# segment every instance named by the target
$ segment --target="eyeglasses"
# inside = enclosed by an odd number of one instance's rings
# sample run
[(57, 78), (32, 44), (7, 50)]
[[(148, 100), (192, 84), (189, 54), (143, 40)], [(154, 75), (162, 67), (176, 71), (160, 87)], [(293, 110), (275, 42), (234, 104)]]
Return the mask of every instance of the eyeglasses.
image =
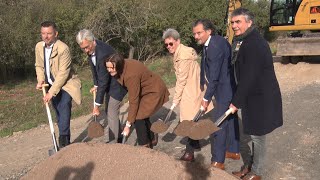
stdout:
[(164, 45), (166, 46), (164, 47), (173, 46), (173, 43), (171, 42), (169, 43), (165, 43)]

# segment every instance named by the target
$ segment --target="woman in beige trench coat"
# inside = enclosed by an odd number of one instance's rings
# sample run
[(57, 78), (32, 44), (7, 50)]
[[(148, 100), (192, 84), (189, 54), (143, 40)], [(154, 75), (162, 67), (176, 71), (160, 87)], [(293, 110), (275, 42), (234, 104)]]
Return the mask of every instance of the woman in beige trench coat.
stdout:
[[(175, 92), (171, 108), (172, 109), (178, 105), (180, 106), (180, 122), (186, 120), (192, 120), (198, 111), (199, 111), (206, 87), (200, 88), (200, 67), (197, 61), (197, 55), (196, 51), (192, 48), (181, 44), (180, 40), (180, 36), (178, 32), (174, 29), (168, 28), (163, 34), (163, 39), (166, 47), (169, 53), (173, 55), (173, 63), (177, 80), (176, 81)], [(200, 149), (200, 145), (198, 140), (194, 140), (189, 138), (188, 141), (187, 148), (191, 146), (195, 149)], [(194, 157), (188, 157), (186, 153), (179, 159), (187, 161), (190, 161), (194, 159)], [(209, 112), (213, 107), (212, 103), (210, 103), (207, 112)]]

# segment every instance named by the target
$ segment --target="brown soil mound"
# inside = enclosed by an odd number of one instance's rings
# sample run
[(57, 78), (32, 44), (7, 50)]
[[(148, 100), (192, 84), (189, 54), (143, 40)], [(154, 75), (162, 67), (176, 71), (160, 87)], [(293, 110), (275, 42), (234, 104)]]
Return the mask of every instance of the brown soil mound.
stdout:
[(198, 140), (203, 139), (207, 137), (211, 134), (220, 129), (209, 119), (205, 119), (197, 122), (190, 128), (189, 136), (191, 139)]
[(92, 144), (86, 143), (76, 143), (64, 148), (56, 154), (50, 157), (36, 166), (25, 176), (21, 179), (30, 179), (34, 180), (41, 179), (54, 179), (54, 180), (69, 179), (138, 179), (142, 180), (147, 179), (234, 179), (232, 176), (223, 171), (216, 169), (212, 170), (207, 168), (195, 167), (190, 166), (190, 163), (185, 165), (179, 161), (173, 159), (164, 153), (145, 148), (119, 144), (102, 144), (96, 143)]
[(159, 120), (157, 121), (153, 123), (152, 122), (151, 131), (152, 131), (156, 133), (162, 133), (166, 131), (169, 127), (170, 126), (166, 124), (161, 120)]

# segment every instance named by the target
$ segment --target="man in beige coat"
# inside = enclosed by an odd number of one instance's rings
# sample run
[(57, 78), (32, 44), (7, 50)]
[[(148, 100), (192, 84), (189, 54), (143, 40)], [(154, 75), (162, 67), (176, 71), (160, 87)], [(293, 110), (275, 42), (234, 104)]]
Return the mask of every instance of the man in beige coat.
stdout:
[[(163, 39), (166, 47), (169, 53), (173, 55), (173, 63), (175, 71), (176, 77), (176, 81), (175, 92), (171, 108), (172, 109), (178, 105), (180, 106), (180, 122), (186, 120), (192, 120), (198, 111), (199, 111), (204, 94), (204, 89), (201, 90), (200, 85), (200, 67), (197, 61), (197, 55), (196, 51), (192, 48), (181, 44), (180, 39), (180, 35), (175, 29), (169, 28), (163, 34)], [(194, 159), (193, 153), (193, 149), (200, 149), (199, 141), (193, 140), (189, 138), (188, 143), (186, 148), (186, 152), (181, 158), (181, 160), (190, 161)], [(212, 108), (212, 102), (207, 110), (210, 111)], [(191, 145), (194, 148), (190, 148)]]
[(61, 41), (57, 39), (58, 33), (57, 28), (55, 23), (50, 21), (46, 21), (41, 24), (41, 35), (42, 41), (37, 43), (35, 49), (35, 66), (37, 78), (37, 82), (36, 89), (42, 90), (42, 84), (49, 84), (49, 89), (47, 93), (43, 98), (44, 102), (48, 102), (52, 99), (52, 104), (56, 112), (59, 131), (59, 147), (61, 148), (70, 144), (70, 120), (71, 116), (72, 98), (77, 104), (81, 104), (81, 83), (79, 78), (73, 73), (71, 66), (71, 58), (69, 49), (67, 45)]

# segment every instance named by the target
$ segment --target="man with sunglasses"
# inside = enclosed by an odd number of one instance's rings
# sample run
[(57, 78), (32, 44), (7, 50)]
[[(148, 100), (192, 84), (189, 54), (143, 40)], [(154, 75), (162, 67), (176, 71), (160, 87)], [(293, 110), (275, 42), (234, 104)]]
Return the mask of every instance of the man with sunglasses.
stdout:
[[(180, 106), (180, 122), (186, 120), (192, 120), (197, 113), (200, 108), (202, 99), (204, 95), (204, 91), (201, 90), (200, 85), (200, 67), (197, 61), (197, 55), (196, 51), (192, 48), (181, 44), (180, 37), (179, 33), (174, 29), (170, 28), (163, 32), (163, 37), (164, 43), (166, 48), (173, 57), (173, 63), (175, 71), (176, 76), (176, 80), (175, 93), (173, 98), (173, 102), (171, 108), (172, 109), (178, 105)], [(180, 159), (184, 161), (193, 161), (194, 159), (193, 149), (200, 149), (200, 145), (198, 140), (194, 140), (189, 138), (186, 146), (186, 150), (184, 154)], [(212, 102), (210, 108), (212, 110)]]
[(118, 83), (116, 79), (110, 76), (104, 65), (104, 59), (109, 56), (115, 53), (112, 47), (105, 43), (99, 40), (96, 40), (91, 30), (84, 29), (79, 31), (76, 37), (76, 40), (80, 47), (88, 56), (88, 61), (90, 65), (93, 77), (94, 85), (90, 90), (91, 93), (96, 92), (95, 105), (93, 109), (93, 115), (100, 115), (99, 107), (103, 104), (104, 97), (106, 96), (106, 100), (105, 111), (107, 116), (106, 118), (108, 122), (109, 132), (109, 143), (113, 140), (121, 144), (122, 139), (120, 127), (119, 113), (120, 111), (120, 104), (127, 92), (125, 88)]
[[(213, 119), (216, 120), (228, 110), (235, 88), (235, 84), (231, 69), (231, 47), (227, 40), (220, 36), (214, 34), (214, 28), (212, 23), (206, 19), (199, 19), (193, 23), (193, 35), (198, 44), (203, 45), (203, 49), (201, 63), (201, 69), (200, 82), (201, 86), (207, 85), (207, 89), (201, 104), (206, 112), (209, 102), (212, 102), (213, 95), (215, 100), (215, 107), (213, 111)], [(211, 167), (218, 168), (224, 170), (224, 162), (226, 157), (237, 160), (240, 159), (239, 148), (239, 127), (237, 117), (235, 114), (228, 117), (220, 126), (220, 130), (210, 135), (211, 147), (211, 152), (212, 156), (211, 161)], [(227, 141), (229, 142), (227, 148)]]

